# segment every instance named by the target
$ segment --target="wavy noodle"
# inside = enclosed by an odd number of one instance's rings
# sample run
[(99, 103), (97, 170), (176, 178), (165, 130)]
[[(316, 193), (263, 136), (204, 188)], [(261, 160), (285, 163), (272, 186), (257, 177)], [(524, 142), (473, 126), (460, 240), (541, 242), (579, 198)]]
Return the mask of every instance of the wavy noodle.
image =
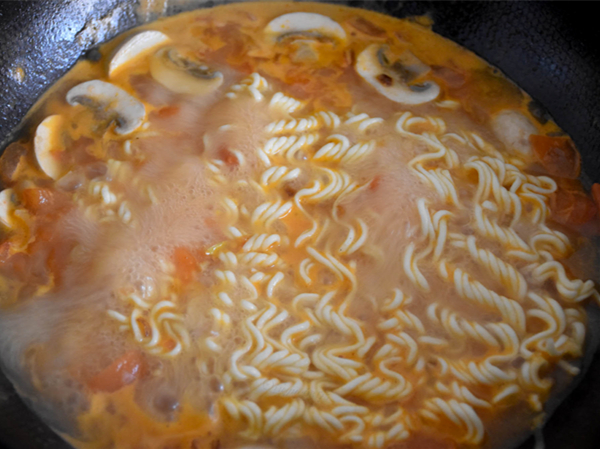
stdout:
[[(271, 98), (269, 102), (269, 107), (273, 109), (278, 109), (283, 111), (287, 113), (292, 113), (303, 107), (303, 103), (291, 97), (287, 96), (281, 92), (279, 92), (274, 94)], [(266, 85), (266, 81), (262, 82)]]
[(468, 237), (462, 237), (458, 240), (453, 240), (452, 245), (458, 248), (467, 249), (472, 258), (480, 264), (495, 278), (506, 287), (512, 296), (519, 300), (523, 300), (527, 292), (527, 283), (523, 275), (513, 266), (499, 258), (490, 251), (477, 247), (476, 239), (473, 235)]
[(264, 147), (261, 151), (269, 158), (275, 156), (283, 158), (292, 163), (296, 160), (300, 158), (303, 150), (312, 146), (318, 139), (318, 134), (304, 134), (306, 135), (294, 136), (290, 136), (274, 137), (267, 141)]
[(343, 164), (350, 164), (358, 162), (368, 157), (375, 150), (376, 144), (374, 140), (364, 142), (360, 142), (352, 145), (346, 136), (339, 134), (328, 136), (327, 141), (328, 143), (319, 149), (313, 157), (313, 160), (321, 162), (325, 161), (336, 162)]
[(566, 273), (564, 266), (554, 259), (543, 263), (537, 264), (531, 268), (531, 275), (535, 282), (541, 283), (551, 278), (555, 283), (556, 288), (562, 297), (567, 300), (577, 302), (581, 301), (593, 295), (595, 291), (593, 280), (584, 281), (579, 279), (570, 280)]
[(503, 296), (487, 288), (477, 281), (472, 279), (470, 275), (459, 268), (452, 267), (443, 260), (439, 266), (441, 276), (448, 280), (452, 279), (457, 293), (463, 298), (488, 307), (495, 310), (510, 324), (516, 328), (522, 334), (525, 330), (525, 315), (523, 309), (519, 303)]
[[(270, 134), (290, 134), (318, 130), (324, 127), (334, 129), (338, 127), (342, 122), (338, 115), (330, 111), (319, 111), (309, 116), (291, 119), (283, 119), (272, 122), (265, 127), (265, 131)], [(291, 113), (295, 111), (287, 111)]]
[(284, 166), (273, 166), (268, 169), (261, 174), (260, 184), (265, 187), (267, 187), (278, 184), (293, 180), (300, 176), (301, 172), (299, 168), (290, 169)]
[[(465, 434), (460, 440), (472, 444), (478, 444), (482, 442), (484, 435), (484, 429), (482, 421), (477, 414), (469, 404), (452, 399), (446, 402), (440, 398), (433, 398), (425, 403), (426, 410), (438, 415), (443, 415), (456, 426), (465, 430)], [(427, 418), (432, 415), (423, 414), (424, 417)]]
[(139, 308), (134, 308), (129, 319), (123, 320), (125, 316), (115, 311), (110, 311), (109, 315), (114, 319), (122, 324), (122, 330), (131, 331), (135, 340), (142, 345), (149, 353), (173, 358), (191, 346), (191, 339), (188, 332), (182, 324), (184, 320), (183, 315), (175, 312), (176, 306), (172, 301), (162, 300), (153, 305), (150, 310), (143, 311)]
[(356, 128), (361, 133), (365, 133), (371, 128), (376, 125), (382, 124), (385, 121), (381, 118), (376, 117), (372, 118), (367, 113), (354, 114), (348, 113), (346, 120), (342, 123), (347, 126), (351, 125)]
[[(253, 99), (258, 102), (264, 100), (264, 92), (269, 89), (269, 84), (266, 79), (257, 73), (252, 73), (249, 77), (244, 79), (238, 84), (232, 85), (229, 92), (225, 95), (227, 98), (234, 99), (238, 98), (238, 94), (246, 92), (250, 94)], [(285, 104), (285, 101), (281, 102)]]

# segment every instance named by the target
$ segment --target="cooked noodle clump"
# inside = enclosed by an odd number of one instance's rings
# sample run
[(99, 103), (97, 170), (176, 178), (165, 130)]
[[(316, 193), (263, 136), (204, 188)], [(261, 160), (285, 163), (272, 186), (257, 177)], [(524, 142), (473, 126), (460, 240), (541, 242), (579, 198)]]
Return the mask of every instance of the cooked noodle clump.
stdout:
[[(531, 155), (533, 140), (513, 143), (470, 117), (477, 108), (451, 89), (458, 75), (443, 84), (448, 72), (403, 53), (406, 86), (392, 92), (395, 73), (385, 46), (373, 54), (372, 47), (387, 31), (364, 19), (343, 19), (344, 27), (320, 15), (320, 32), (297, 30), (272, 39), (271, 47), (290, 45), (293, 53), (272, 57), (260, 42), (243, 55), (218, 38), (220, 32), (239, 39), (238, 31), (206, 18), (205, 47), (193, 54), (211, 55), (211, 67), (187, 59), (192, 52), (165, 48), (138, 62), (117, 89), (121, 60), (115, 56), (108, 67), (114, 84), (97, 80), (78, 85), (67, 93), (68, 109), (43, 121), (35, 137), (36, 168), (3, 192), (0, 218), (7, 229), (2, 266), (28, 287), (2, 278), (0, 350), (4, 368), (26, 396), (41, 396), (38, 411), (77, 446), (139, 448), (233, 448), (262, 443), (279, 447), (448, 448), (496, 445), (505, 420), (520, 420), (519, 432), (542, 422), (545, 401), (579, 371), (586, 337), (585, 299), (600, 299), (592, 281), (573, 262), (581, 241), (567, 219), (558, 224), (556, 205), (563, 188)], [(57, 126), (71, 156), (47, 150), (52, 128)], [(313, 64), (316, 51), (326, 55), (333, 68), (317, 67), (307, 79), (301, 64)], [(349, 29), (359, 30), (364, 39), (346, 52), (341, 45)], [(276, 19), (260, 27), (269, 37), (288, 22)], [(374, 59), (382, 64), (383, 73), (371, 77), (364, 64)], [(161, 32), (144, 37), (159, 46), (170, 42)], [(282, 74), (276, 60), (291, 71)], [(173, 70), (189, 70), (173, 79)], [(254, 71), (243, 65), (251, 58)]]

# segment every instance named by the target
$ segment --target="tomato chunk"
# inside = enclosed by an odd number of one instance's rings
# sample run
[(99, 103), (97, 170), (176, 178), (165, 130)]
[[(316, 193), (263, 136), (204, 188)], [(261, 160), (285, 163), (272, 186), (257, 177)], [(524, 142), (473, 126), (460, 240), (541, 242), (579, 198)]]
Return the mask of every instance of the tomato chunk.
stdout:
[(88, 385), (94, 392), (104, 392), (111, 393), (117, 391), (144, 376), (146, 368), (143, 356), (139, 351), (129, 351), (95, 376), (88, 381)]
[(28, 188), (23, 190), (21, 197), (24, 206), (30, 211), (34, 213), (43, 212), (49, 210), (54, 204), (55, 200), (53, 191), (46, 188)]
[(227, 165), (233, 167), (239, 165), (239, 162), (237, 156), (231, 151), (227, 148), (223, 146), (219, 150), (218, 156), (220, 160), (222, 160)]
[(584, 191), (570, 190), (559, 188), (555, 194), (552, 206), (552, 218), (561, 224), (578, 226), (587, 223), (594, 218), (597, 213), (598, 209), (594, 201), (586, 195)]
[(598, 183), (594, 183), (591, 190), (592, 196), (597, 208), (600, 208), (600, 184)]
[(180, 111), (180, 107), (178, 106), (165, 106), (158, 110), (157, 113), (158, 117), (164, 118), (167, 117), (171, 117), (179, 113)]
[(433, 76), (442, 80), (449, 87), (453, 89), (459, 88), (465, 85), (466, 79), (466, 75), (456, 69), (449, 67), (434, 65), (432, 68)]
[(555, 137), (539, 135), (530, 135), (530, 141), (533, 150), (543, 167), (552, 175), (573, 179), (578, 177), (580, 173), (580, 155), (571, 139), (567, 137)]
[(381, 175), (376, 175), (378, 176), (375, 176), (369, 185), (368, 189), (374, 191), (378, 190), (379, 187), (381, 183)]
[(182, 247), (177, 247), (174, 252), (173, 259), (175, 267), (176, 272), (181, 281), (185, 283), (191, 281), (193, 274), (197, 268), (197, 261), (192, 252), (186, 248)]

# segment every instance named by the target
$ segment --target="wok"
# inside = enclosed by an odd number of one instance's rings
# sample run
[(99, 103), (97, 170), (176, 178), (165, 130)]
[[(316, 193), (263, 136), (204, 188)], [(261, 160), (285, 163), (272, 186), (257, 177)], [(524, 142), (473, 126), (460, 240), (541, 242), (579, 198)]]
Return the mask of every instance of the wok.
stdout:
[[(581, 151), (586, 183), (600, 180), (600, 85), (598, 77), (600, 66), (600, 48), (596, 45), (600, 37), (600, 29), (584, 4), (545, 2), (436, 2), (359, 1), (350, 0), (341, 3), (387, 13), (399, 17), (428, 14), (433, 20), (435, 31), (472, 50), (500, 69), (536, 100), (531, 106), (539, 115), (549, 114), (572, 137)], [(95, 46), (127, 29), (157, 18), (197, 7), (207, 7), (231, 2), (214, 0), (40, 0), (36, 1), (0, 1), (0, 148), (27, 132), (27, 120), (21, 129), (18, 125), (36, 99), (80, 58), (96, 58)], [(600, 356), (588, 355), (585, 372), (579, 376), (579, 383), (555, 412), (543, 430), (546, 449), (592, 449), (600, 447)], [(6, 378), (0, 371), (0, 449), (63, 449), (69, 447), (35, 416), (18, 397)], [(518, 448), (531, 449), (536, 443), (532, 436)]]

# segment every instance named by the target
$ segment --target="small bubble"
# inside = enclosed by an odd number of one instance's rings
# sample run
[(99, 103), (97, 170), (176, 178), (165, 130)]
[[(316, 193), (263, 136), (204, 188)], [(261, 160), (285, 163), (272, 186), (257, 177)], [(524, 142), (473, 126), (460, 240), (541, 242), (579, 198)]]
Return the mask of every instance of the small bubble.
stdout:
[(215, 377), (212, 377), (209, 384), (211, 390), (216, 393), (222, 392), (224, 389), (224, 387), (219, 380)]
[(175, 396), (168, 394), (161, 394), (155, 398), (153, 402), (157, 410), (164, 413), (170, 413), (175, 411), (180, 408), (180, 404), (178, 400)]

